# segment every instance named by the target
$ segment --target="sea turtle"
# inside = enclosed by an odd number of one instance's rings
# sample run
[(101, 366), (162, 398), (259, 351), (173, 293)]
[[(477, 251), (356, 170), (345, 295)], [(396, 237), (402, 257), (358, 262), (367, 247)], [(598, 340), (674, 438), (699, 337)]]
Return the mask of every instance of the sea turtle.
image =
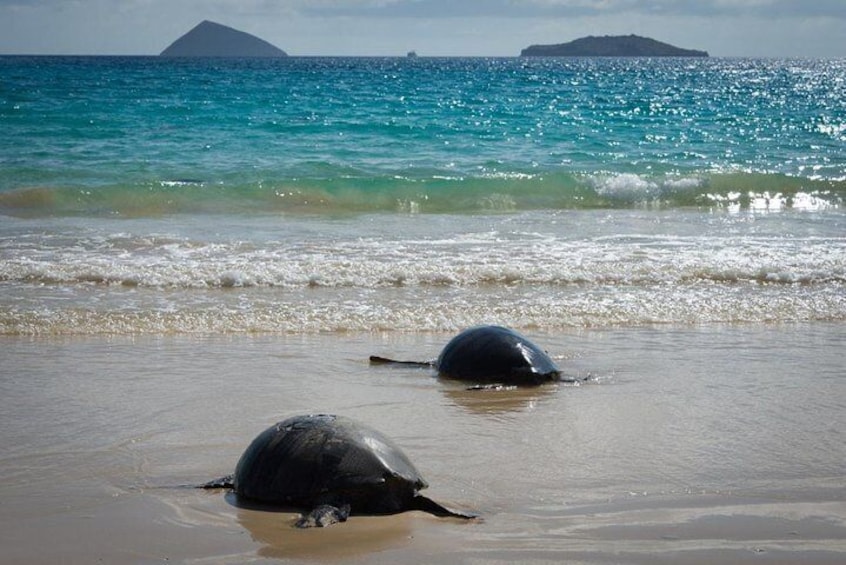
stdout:
[(441, 377), (481, 383), (496, 383), (510, 385), (538, 385), (548, 381), (571, 380), (563, 377), (560, 370), (551, 358), (535, 344), (514, 330), (500, 326), (486, 325), (466, 329), (451, 339), (445, 346), (436, 360), (427, 362), (401, 361), (375, 356), (370, 356), (370, 362), (374, 364), (390, 363), (434, 367)]
[(232, 488), (239, 498), (269, 504), (310, 510), (296, 523), (296, 527), (324, 526), (343, 521), (351, 514), (392, 514), (410, 510), (421, 510), (438, 515), (474, 519), (474, 515), (451, 510), (419, 494), (428, 485), (407, 457), (394, 443), (377, 431), (346, 417), (323, 414), (296, 416), (277, 423), (258, 435), (246, 449), (238, 462), (234, 474), (205, 484), (204, 488)]

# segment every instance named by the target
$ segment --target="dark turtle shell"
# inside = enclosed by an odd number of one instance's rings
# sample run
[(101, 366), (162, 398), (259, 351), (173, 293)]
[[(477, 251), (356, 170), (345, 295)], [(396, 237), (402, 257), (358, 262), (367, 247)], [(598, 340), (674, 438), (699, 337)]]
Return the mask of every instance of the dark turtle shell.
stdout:
[(309, 508), (322, 504), (349, 504), (353, 513), (386, 514), (401, 512), (412, 508), (417, 491), (428, 487), (420, 474), (403, 452), (381, 433), (345, 417), (330, 415), (309, 415), (290, 418), (270, 427), (255, 438), (240, 458), (234, 474), (234, 490), (241, 497), (267, 503)]
[(437, 369), (441, 377), (480, 382), (518, 384), (538, 384), (560, 378), (560, 370), (548, 355), (536, 345), (520, 334), (508, 328), (497, 326), (479, 326), (465, 330), (452, 338), (442, 350), (436, 362)]

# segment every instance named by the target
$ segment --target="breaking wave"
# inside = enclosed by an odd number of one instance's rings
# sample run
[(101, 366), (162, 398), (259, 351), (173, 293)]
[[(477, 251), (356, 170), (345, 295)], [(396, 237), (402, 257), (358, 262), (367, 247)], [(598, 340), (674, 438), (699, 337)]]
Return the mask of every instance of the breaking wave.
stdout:
[(533, 210), (659, 208), (681, 208), (685, 207), (765, 210), (792, 209), (816, 210), (842, 206), (846, 197), (846, 181), (818, 180), (775, 174), (749, 173), (710, 173), (647, 175), (632, 173), (601, 173), (531, 172), (485, 173), (476, 176), (458, 175), (444, 171), (423, 175), (370, 176), (342, 170), (323, 178), (286, 178), (245, 183), (188, 179), (158, 181), (136, 185), (30, 187), (0, 192), (0, 214), (21, 217), (60, 216), (153, 217), (171, 214), (235, 213), (338, 214), (382, 212), (417, 213), (479, 213)]

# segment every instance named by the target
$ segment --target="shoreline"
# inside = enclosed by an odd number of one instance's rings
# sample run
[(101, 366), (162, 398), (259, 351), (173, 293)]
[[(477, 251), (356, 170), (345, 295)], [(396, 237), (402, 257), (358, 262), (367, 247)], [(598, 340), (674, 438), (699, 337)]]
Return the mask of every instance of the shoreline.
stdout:
[[(492, 511), (476, 524), (434, 517), (415, 511), (387, 517), (352, 517), (345, 523), (322, 529), (299, 530), (292, 527), (297, 514), (250, 510), (234, 506), (229, 495), (216, 496), (194, 490), (131, 493), (117, 496), (110, 503), (63, 525), (56, 515), (34, 530), (26, 528), (26, 519), (18, 528), (5, 526), (5, 537), (15, 533), (16, 544), (4, 543), (5, 557), (16, 563), (62, 562), (71, 563), (109, 562), (114, 563), (191, 562), (240, 563), (269, 561), (288, 563), (427, 563), (435, 559), (440, 563), (543, 563), (551, 560), (581, 563), (675, 563), (692, 565), (702, 563), (807, 563), (815, 565), (841, 564), (846, 553), (846, 498), (841, 487), (836, 498), (799, 497), (787, 500), (784, 492), (767, 499), (758, 495), (704, 494), (674, 495), (640, 495), (570, 507), (535, 517), (531, 528), (543, 530), (526, 539), (524, 517), (511, 511)], [(46, 547), (38, 542), (46, 537), (52, 540)]]
[[(0, 440), (9, 447), (0, 459), (4, 512), (0, 518), (0, 543), (11, 562), (120, 563), (190, 562), (199, 563), (541, 563), (564, 560), (576, 563), (805, 563), (829, 565), (846, 559), (846, 489), (842, 484), (843, 385), (839, 357), (843, 325), (821, 323), (786, 326), (627, 328), (548, 333), (527, 331), (567, 372), (593, 375), (582, 386), (556, 385), (479, 396), (421, 370), (369, 367), (367, 353), (426, 354), (439, 349), (446, 334), (419, 333), (302, 335), (124, 336), (69, 338), (0, 337), (5, 375), (1, 381)], [(384, 431), (405, 450), (431, 486), (425, 495), (482, 514), (472, 524), (413, 512), (384, 517), (352, 517), (347, 523), (306, 531), (292, 529), (294, 513), (244, 509), (228, 494), (191, 487), (230, 472), (249, 440), (269, 424), (296, 413), (341, 412)]]

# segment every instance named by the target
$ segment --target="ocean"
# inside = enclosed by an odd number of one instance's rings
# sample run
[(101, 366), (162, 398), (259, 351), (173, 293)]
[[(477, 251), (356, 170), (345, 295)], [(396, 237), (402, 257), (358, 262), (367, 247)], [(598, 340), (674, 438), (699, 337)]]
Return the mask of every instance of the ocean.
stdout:
[[(14, 562), (150, 562), (161, 560), (212, 562), (348, 560), (373, 563), (578, 562), (593, 563), (842, 562), (846, 555), (846, 383), (842, 366), (846, 322), (846, 59), (290, 58), (270, 60), (4, 56), (0, 60), (0, 341), (1, 545)], [(479, 511), (482, 522), (462, 525), (414, 514), (393, 518), (358, 518), (325, 532), (294, 532), (279, 515), (241, 507), (230, 498), (184, 488), (226, 474), (255, 434), (284, 417), (303, 412), (336, 412), (355, 417), (385, 432), (403, 446), (430, 482), (431, 495)], [(467, 391), (421, 370), (369, 367), (368, 354), (431, 360), (454, 332), (488, 322), (510, 326), (538, 341), (581, 386), (556, 385), (517, 391)]]

